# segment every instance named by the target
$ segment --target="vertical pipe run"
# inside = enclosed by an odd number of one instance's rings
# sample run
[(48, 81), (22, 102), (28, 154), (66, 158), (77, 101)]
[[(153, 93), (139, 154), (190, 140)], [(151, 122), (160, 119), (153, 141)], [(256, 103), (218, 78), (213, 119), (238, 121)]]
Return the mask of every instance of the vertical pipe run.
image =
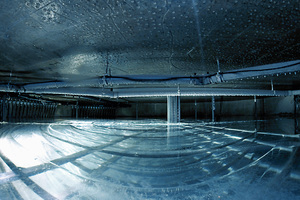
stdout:
[(295, 134), (300, 134), (299, 122), (298, 119), (299, 115), (298, 114), (300, 106), (299, 103), (300, 105), (299, 101), (300, 103), (300, 96), (298, 95), (294, 95), (294, 118), (295, 130)]
[(223, 110), (223, 96), (221, 96), (220, 101), (219, 105), (220, 104), (219, 110), (219, 114), (218, 114), (220, 118), (222, 116)]
[(255, 95), (254, 97), (254, 110), (255, 120), (257, 120), (257, 99)]
[(180, 122), (181, 118), (181, 107), (180, 96), (178, 96), (177, 99), (177, 121)]
[(14, 99), (12, 103), (13, 108), (12, 112), (11, 116), (12, 114), (12, 118), (16, 118), (16, 102)]
[(78, 110), (79, 106), (78, 105), (78, 100), (76, 103), (75, 111), (76, 109), (75, 113), (76, 111), (75, 116), (76, 114), (76, 119), (78, 119)]
[(299, 108), (299, 102), (300, 96), (296, 95), (294, 95), (294, 116), (295, 118), (299, 117), (297, 116)]
[(264, 119), (265, 116), (265, 98), (262, 98), (262, 113), (261, 114)]
[(8, 103), (8, 118), (10, 121), (12, 117), (13, 105), (12, 100), (9, 100)]
[(254, 97), (254, 108), (255, 122), (255, 131), (259, 130), (258, 129), (258, 125), (257, 121), (258, 117), (257, 112), (257, 99), (255, 95)]
[(178, 96), (168, 96), (167, 99), (167, 113), (168, 123), (176, 123), (180, 122), (180, 117), (181, 119), (180, 112), (180, 97)]
[(136, 105), (136, 119), (137, 121), (139, 117), (138, 112), (139, 112), (138, 109), (139, 106), (137, 102)]
[(7, 121), (7, 101), (5, 96), (4, 95), (2, 102), (2, 121)]
[(197, 102), (195, 98), (195, 120), (197, 120)]
[(212, 96), (212, 108), (211, 106), (212, 110), (212, 122), (215, 122), (215, 98), (216, 97)]
[(28, 103), (26, 100), (24, 103), (24, 118), (27, 119), (28, 117)]

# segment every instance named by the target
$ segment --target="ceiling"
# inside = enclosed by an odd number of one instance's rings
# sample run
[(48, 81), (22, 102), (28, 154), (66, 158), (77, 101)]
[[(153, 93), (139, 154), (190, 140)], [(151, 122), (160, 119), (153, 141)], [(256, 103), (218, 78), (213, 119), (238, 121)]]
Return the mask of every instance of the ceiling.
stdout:
[[(259, 1), (235, 0), (140, 0), (0, 0), (0, 70), (1, 84), (21, 84), (38, 83), (52, 81), (76, 81), (98, 77), (108, 74), (118, 76), (128, 75), (177, 76), (189, 76), (195, 74), (215, 73), (219, 70), (224, 71), (240, 69), (249, 67), (296, 60), (300, 60), (299, 29), (299, 0), (263, 0)], [(269, 76), (259, 77), (254, 80), (236, 80), (212, 87), (241, 88), (254, 88), (269, 89), (271, 79), (278, 89), (299, 89), (300, 79), (299, 73), (290, 73), (271, 78)]]

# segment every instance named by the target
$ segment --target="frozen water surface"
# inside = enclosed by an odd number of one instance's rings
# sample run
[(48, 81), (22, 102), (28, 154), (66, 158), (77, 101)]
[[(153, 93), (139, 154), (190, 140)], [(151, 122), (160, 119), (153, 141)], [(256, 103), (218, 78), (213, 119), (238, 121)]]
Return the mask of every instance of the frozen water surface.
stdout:
[[(137, 121), (125, 120), (67, 120), (51, 123), (7, 123), (1, 124), (0, 149), (0, 199), (148, 199), (300, 199), (300, 164), (299, 135), (289, 135), (277, 133), (255, 131), (250, 128), (249, 122), (241, 122), (235, 127), (230, 123), (219, 123), (215, 124), (199, 122), (193, 122), (169, 125), (162, 120), (141, 120)], [(243, 129), (243, 123), (247, 128)]]

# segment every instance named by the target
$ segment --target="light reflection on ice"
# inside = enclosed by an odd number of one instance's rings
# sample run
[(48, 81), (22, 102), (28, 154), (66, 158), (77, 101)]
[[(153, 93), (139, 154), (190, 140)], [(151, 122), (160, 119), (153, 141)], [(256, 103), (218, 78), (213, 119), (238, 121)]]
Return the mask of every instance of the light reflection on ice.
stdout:
[(72, 120), (46, 124), (21, 124), (3, 124), (1, 128), (0, 143), (0, 199), (116, 199), (260, 199), (295, 199), (299, 198), (300, 179), (299, 136), (291, 135), (272, 134), (231, 128), (219, 127), (212, 124), (198, 123), (167, 124), (159, 120), (124, 121), (94, 120)]

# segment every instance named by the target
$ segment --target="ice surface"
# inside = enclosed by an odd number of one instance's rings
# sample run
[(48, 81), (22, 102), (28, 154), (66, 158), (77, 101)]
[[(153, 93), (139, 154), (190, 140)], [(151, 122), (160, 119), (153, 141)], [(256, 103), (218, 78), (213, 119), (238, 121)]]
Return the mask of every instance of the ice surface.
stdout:
[[(66, 120), (52, 123), (5, 123), (0, 125), (0, 199), (171, 199), (300, 199), (300, 164), (299, 135), (289, 135), (277, 133), (257, 132), (249, 128), (250, 121), (240, 122), (238, 126), (234, 126), (230, 123), (215, 123), (191, 122), (168, 125), (165, 121), (159, 120)], [(243, 129), (243, 122), (248, 128)]]

